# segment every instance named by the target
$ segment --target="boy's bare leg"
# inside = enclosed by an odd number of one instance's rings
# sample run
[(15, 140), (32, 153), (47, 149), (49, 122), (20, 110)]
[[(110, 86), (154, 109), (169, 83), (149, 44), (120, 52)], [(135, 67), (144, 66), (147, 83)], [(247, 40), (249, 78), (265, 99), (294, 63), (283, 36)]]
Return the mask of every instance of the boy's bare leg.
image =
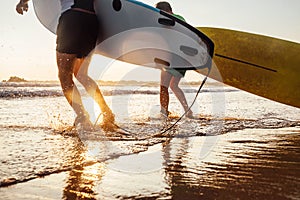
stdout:
[(177, 77), (173, 76), (171, 80), (170, 87), (179, 101), (183, 107), (185, 112), (187, 112), (186, 116), (188, 117), (192, 117), (193, 114), (191, 110), (189, 111), (188, 112), (189, 107), (185, 96), (183, 91), (182, 90), (179, 86), (179, 83), (181, 79), (181, 77)]
[(161, 113), (167, 116), (168, 116), (169, 95), (168, 89), (170, 84), (170, 79), (171, 81), (172, 76), (171, 74), (165, 71), (161, 71), (160, 89), (160, 97)]

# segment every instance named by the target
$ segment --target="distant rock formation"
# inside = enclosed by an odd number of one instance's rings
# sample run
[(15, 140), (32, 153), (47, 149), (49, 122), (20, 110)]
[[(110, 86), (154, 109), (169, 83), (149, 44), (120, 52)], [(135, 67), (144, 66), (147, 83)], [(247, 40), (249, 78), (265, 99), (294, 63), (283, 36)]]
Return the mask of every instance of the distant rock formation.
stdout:
[(3, 82), (26, 82), (28, 81), (23, 78), (21, 78), (16, 76), (12, 76), (8, 79), (10, 80), (5, 81), (7, 80), (3, 80)]

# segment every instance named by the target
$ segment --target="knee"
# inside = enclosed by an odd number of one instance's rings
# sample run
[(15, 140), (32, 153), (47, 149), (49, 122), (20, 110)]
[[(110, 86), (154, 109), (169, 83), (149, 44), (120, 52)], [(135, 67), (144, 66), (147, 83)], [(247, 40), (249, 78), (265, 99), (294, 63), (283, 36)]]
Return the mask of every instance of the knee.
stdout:
[(61, 82), (66, 79), (67, 75), (63, 70), (59, 70), (58, 73), (58, 77), (60, 81)]
[(71, 81), (67, 80), (62, 80), (60, 81), (62, 90), (64, 93), (67, 92), (68, 92), (74, 89), (74, 83), (71, 79)]
[(177, 84), (170, 84), (170, 87), (173, 92), (176, 91), (178, 91), (180, 89)]
[(58, 76), (58, 77), (60, 81), (61, 87), (63, 91), (64, 92), (65, 92), (73, 88), (74, 86), (73, 77), (72, 79), (72, 74), (68, 73), (67, 73), (64, 71), (59, 71)]
[(81, 83), (85, 83), (88, 78), (88, 76), (82, 73), (76, 73), (78, 74), (74, 74), (76, 79)]
[(87, 74), (79, 73), (75, 75), (75, 77), (81, 84), (85, 86), (86, 85), (91, 85), (93, 81)]

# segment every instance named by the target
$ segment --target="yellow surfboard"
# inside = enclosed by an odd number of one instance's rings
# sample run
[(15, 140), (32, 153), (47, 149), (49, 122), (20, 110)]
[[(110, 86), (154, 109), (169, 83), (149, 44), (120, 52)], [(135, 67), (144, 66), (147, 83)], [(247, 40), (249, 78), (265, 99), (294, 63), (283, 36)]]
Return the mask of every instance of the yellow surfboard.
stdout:
[(213, 59), (213, 65), (210, 77), (226, 84), (257, 95), (282, 103), (300, 108), (300, 44), (270, 37), (227, 29), (199, 27), (198, 29), (207, 35), (215, 43), (215, 53)]

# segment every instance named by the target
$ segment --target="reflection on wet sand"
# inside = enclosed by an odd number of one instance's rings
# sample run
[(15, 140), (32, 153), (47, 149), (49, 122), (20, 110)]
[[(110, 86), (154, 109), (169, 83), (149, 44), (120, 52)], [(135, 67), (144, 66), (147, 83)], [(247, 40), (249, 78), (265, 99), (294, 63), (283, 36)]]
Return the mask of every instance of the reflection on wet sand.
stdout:
[[(204, 199), (232, 199), (236, 198), (247, 199), (296, 199), (300, 197), (300, 174), (299, 170), (300, 152), (300, 131), (291, 132), (287, 130), (284, 132), (277, 130), (246, 130), (250, 135), (243, 135), (236, 133), (221, 136), (218, 147), (213, 149), (206, 159), (199, 159), (200, 146), (194, 145), (201, 143), (204, 137), (190, 138), (184, 141), (181, 139), (175, 139), (169, 143), (164, 154), (169, 162), (166, 166), (167, 182), (171, 185), (172, 199), (195, 199), (200, 197)], [(198, 150), (187, 148), (193, 146)], [(172, 148), (178, 147), (176, 153)]]
[(62, 199), (155, 199), (159, 198), (166, 199), (242, 199), (296, 199), (300, 197), (300, 174), (299, 170), (300, 156), (300, 129), (287, 128), (275, 130), (261, 129), (241, 131), (218, 136), (216, 144), (206, 155), (200, 153), (207, 137), (171, 138), (160, 144), (150, 147), (148, 151), (137, 154), (122, 156), (116, 159), (83, 167), (78, 167), (69, 172)]
[(91, 199), (89, 200), (97, 199), (96, 197), (97, 193), (95, 191), (96, 184), (100, 181), (105, 172), (103, 164), (98, 163), (90, 166), (78, 166), (77, 168), (70, 171), (67, 178), (66, 185), (63, 191), (63, 199)]
[[(63, 191), (63, 199), (78, 199), (76, 198), (85, 199), (95, 199), (94, 196), (95, 194), (93, 190), (94, 182), (93, 184), (94, 180), (90, 178), (90, 174), (85, 172), (85, 167), (81, 165), (79, 165), (73, 169), (69, 172), (65, 187)], [(80, 153), (84, 153), (82, 151), (78, 151), (78, 155), (73, 155), (76, 157), (81, 157)]]

